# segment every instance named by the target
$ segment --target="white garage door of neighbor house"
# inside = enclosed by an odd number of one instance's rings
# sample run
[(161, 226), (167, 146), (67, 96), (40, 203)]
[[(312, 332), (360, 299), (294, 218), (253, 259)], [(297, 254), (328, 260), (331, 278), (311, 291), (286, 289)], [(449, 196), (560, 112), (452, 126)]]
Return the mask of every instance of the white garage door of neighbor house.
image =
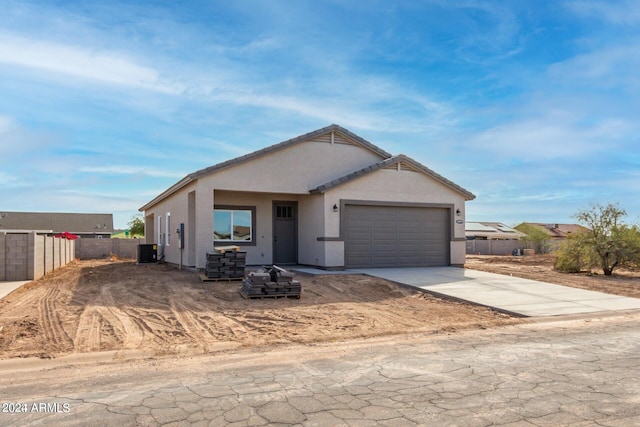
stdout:
[(346, 205), (344, 222), (345, 244), (345, 265), (349, 268), (393, 267), (443, 266), (449, 265), (449, 208), (434, 208), (393, 206)]

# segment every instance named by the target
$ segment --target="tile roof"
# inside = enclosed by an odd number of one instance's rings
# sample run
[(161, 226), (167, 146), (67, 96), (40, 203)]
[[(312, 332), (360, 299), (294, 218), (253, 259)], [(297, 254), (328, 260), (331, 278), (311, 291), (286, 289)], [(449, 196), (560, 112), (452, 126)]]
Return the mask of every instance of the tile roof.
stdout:
[(579, 224), (571, 224), (549, 223), (529, 223), (525, 222), (520, 225), (526, 224), (530, 225), (535, 226), (544, 231), (550, 236), (556, 238), (564, 238), (568, 237), (568, 235), (589, 229)]
[(391, 154), (361, 137), (336, 124), (332, 124), (323, 128), (289, 139), (242, 156), (225, 161), (197, 171), (189, 174), (155, 198), (140, 208), (139, 210), (143, 211), (166, 198), (180, 189), (199, 178), (210, 174), (251, 160), (283, 149), (319, 136), (332, 132), (339, 132), (353, 140), (362, 146), (377, 154), (382, 158), (386, 158), (391, 157)]
[(324, 184), (310, 190), (310, 193), (323, 193), (328, 190), (344, 183), (368, 174), (372, 172), (392, 166), (401, 163), (405, 163), (420, 171), (448, 187), (462, 194), (466, 200), (472, 200), (476, 198), (472, 193), (440, 175), (425, 166), (405, 155), (401, 154), (386, 159), (382, 161), (353, 172)]
[(139, 211), (144, 211), (163, 200), (187, 185), (204, 176), (251, 160), (334, 131), (341, 133), (354, 141), (359, 145), (370, 150), (385, 160), (310, 190), (311, 193), (323, 192), (332, 187), (370, 172), (401, 162), (407, 163), (445, 185), (462, 194), (466, 200), (475, 200), (475, 195), (405, 155), (394, 156), (361, 137), (336, 124), (332, 124), (323, 128), (310, 132), (247, 154), (197, 171), (189, 174), (139, 209)]
[(0, 231), (9, 229), (14, 230), (51, 230), (56, 233), (67, 231), (76, 234), (111, 234), (113, 231), (113, 215), (101, 213), (74, 213), (18, 212), (2, 211), (0, 221)]

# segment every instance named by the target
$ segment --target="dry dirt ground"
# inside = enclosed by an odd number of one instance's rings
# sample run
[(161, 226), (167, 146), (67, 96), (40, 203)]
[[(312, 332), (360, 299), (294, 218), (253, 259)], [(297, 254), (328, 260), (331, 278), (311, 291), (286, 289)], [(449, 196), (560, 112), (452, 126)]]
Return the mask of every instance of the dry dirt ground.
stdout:
[(140, 350), (155, 355), (204, 353), (226, 348), (267, 346), (276, 344), (330, 342), (365, 337), (412, 333), (446, 333), (460, 329), (486, 328), (518, 321), (486, 308), (442, 300), (380, 279), (357, 275), (295, 276), (303, 283), (302, 299), (284, 299), (246, 300), (239, 295), (240, 282), (200, 282), (197, 274), (165, 265), (151, 264), (139, 265), (131, 261), (110, 260), (77, 261), (39, 280), (29, 283), (0, 301), (0, 359), (19, 357), (34, 357), (49, 358), (65, 354), (115, 350)]
[(556, 256), (550, 255), (520, 256), (499, 256), (467, 255), (465, 264), (467, 268), (519, 277), (612, 294), (630, 297), (640, 298), (640, 272), (635, 272), (622, 269), (615, 269), (613, 275), (608, 277), (595, 270), (587, 272), (573, 274), (557, 272), (553, 268)]

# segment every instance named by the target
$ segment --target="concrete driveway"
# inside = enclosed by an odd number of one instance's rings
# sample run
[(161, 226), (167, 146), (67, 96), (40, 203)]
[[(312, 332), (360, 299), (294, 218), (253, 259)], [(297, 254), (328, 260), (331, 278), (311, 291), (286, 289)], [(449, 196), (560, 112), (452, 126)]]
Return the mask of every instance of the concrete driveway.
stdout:
[(29, 281), (0, 281), (0, 299), (4, 298), (6, 296), (15, 290), (19, 288), (27, 283), (31, 282)]
[(491, 307), (509, 313), (527, 317), (564, 315), (619, 310), (640, 309), (640, 299), (626, 297), (574, 288), (514, 277), (455, 267), (431, 267), (429, 268), (389, 268), (348, 270), (349, 272), (364, 274), (419, 288), (433, 294), (449, 297)]

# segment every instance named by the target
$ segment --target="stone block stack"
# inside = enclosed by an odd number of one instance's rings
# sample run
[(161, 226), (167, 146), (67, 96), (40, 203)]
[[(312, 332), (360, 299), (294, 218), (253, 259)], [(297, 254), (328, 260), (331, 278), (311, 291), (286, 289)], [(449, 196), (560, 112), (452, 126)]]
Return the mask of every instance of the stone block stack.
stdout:
[(275, 265), (268, 267), (264, 267), (255, 272), (249, 273), (243, 281), (243, 284), (240, 292), (243, 297), (251, 299), (276, 298), (300, 298), (302, 291), (301, 285), (299, 281), (294, 280), (295, 273), (287, 271)]
[(207, 252), (206, 257), (206, 264), (204, 272), (207, 279), (240, 279), (244, 277), (246, 261), (246, 252), (230, 250), (222, 252), (218, 251), (214, 252)]

